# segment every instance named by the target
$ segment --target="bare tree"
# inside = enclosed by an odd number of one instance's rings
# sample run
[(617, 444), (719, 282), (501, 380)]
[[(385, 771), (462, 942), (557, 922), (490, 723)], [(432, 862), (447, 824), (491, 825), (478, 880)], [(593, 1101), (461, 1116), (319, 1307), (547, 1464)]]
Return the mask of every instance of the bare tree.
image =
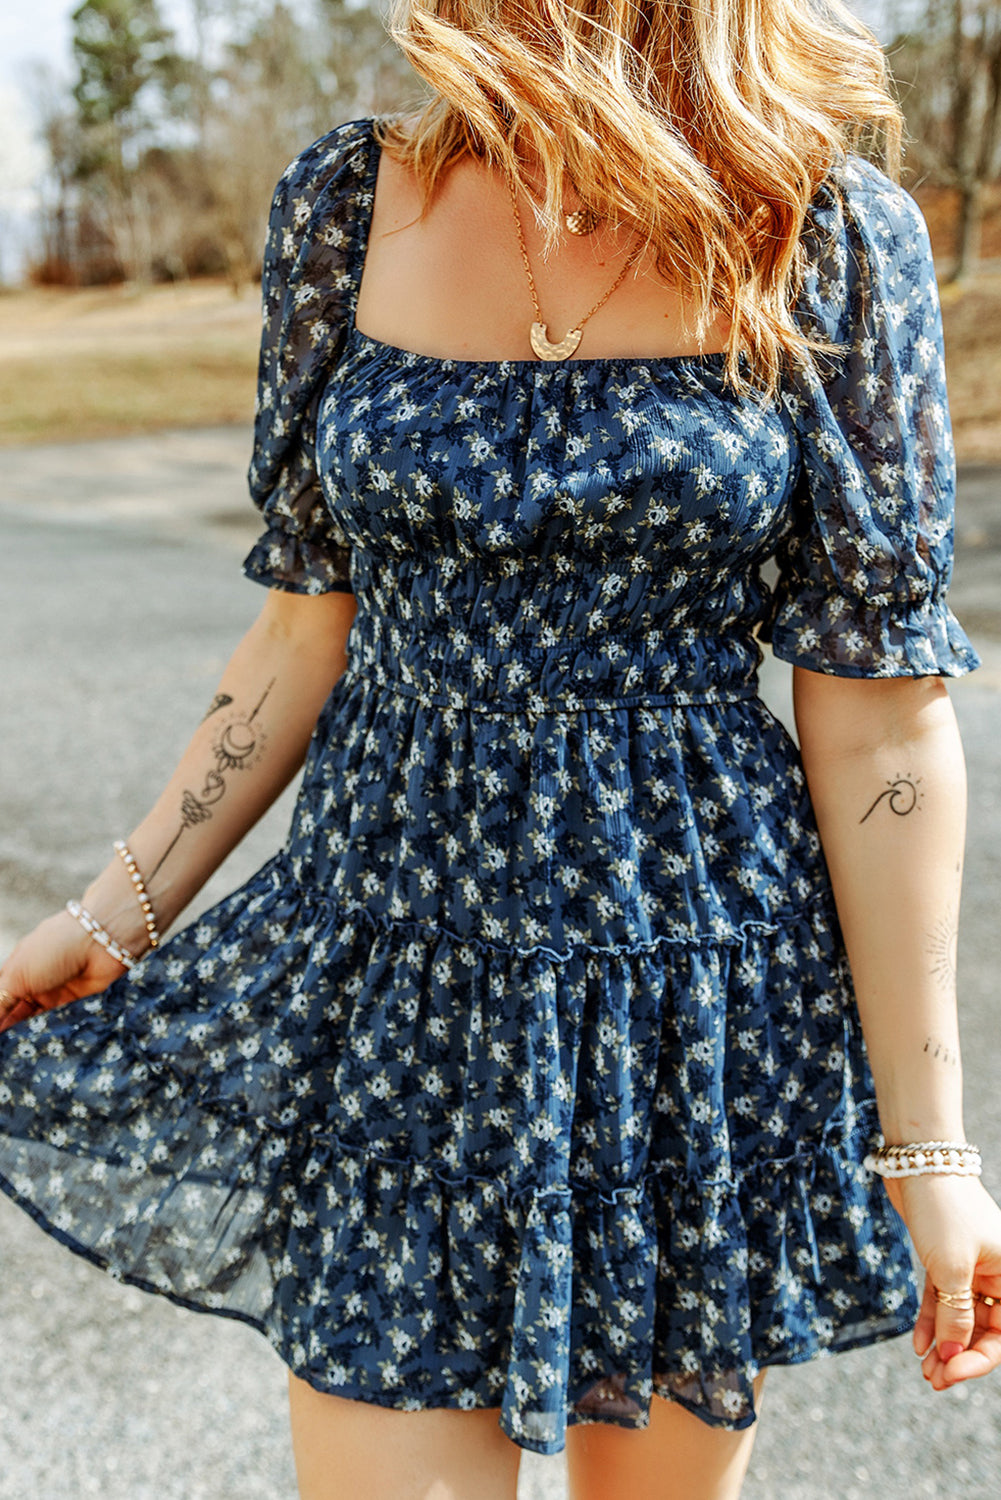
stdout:
[(320, 133), (327, 108), (315, 65), (314, 40), (285, 4), (278, 4), (256, 18), (249, 32), (227, 44), (223, 64), (215, 70), (213, 89), (202, 120), (202, 168), (210, 197), (216, 234), (234, 291), (255, 276), (271, 194), (277, 178), (292, 156)]
[(959, 201), (955, 255), (950, 280), (963, 279), (979, 259), (980, 235), (985, 190), (1001, 173), (1001, 7), (996, 0), (925, 0), (910, 13), (888, 48), (913, 142), (912, 158), (932, 181), (956, 190)]
[(75, 180), (77, 161), (77, 120), (73, 102), (48, 64), (36, 63), (31, 69), (29, 92), (37, 132), (46, 150), (48, 170), (38, 184), (39, 202), (40, 253), (36, 258), (35, 272), (44, 282), (67, 283), (79, 279), (75, 240), (76, 204)]
[(161, 21), (157, 0), (83, 0), (73, 13), (77, 77), (71, 94), (48, 99), (43, 126), (53, 167), (42, 260), (65, 265), (82, 281), (120, 273), (132, 282), (223, 269), (236, 290), (257, 278), (272, 190), (291, 157), (340, 121), (412, 103), (419, 83), (384, 28), (385, 0), (313, 0), (309, 7), (286, 0), (187, 0), (193, 38), (190, 55), (179, 56), (174, 37)]
[[(202, 162), (212, 200), (217, 235), (234, 291), (257, 275), (271, 194), (280, 173), (296, 153), (339, 121), (370, 112), (401, 96), (405, 72), (378, 12), (368, 5), (346, 5), (343, 0), (321, 0), (316, 16), (300, 20), (291, 7), (280, 2), (251, 13), (252, 23), (242, 35), (237, 30), (248, 9), (240, 0), (229, 0), (228, 18), (233, 35), (215, 72), (202, 123)], [(213, 15), (226, 14), (227, 0), (216, 0)]]
[(340, 117), (361, 116), (397, 108), (405, 100), (412, 100), (423, 85), (386, 30), (387, 0), (365, 3), (349, 0), (318, 0), (318, 9), (327, 75), (326, 91), (337, 104)]
[(155, 140), (158, 108), (186, 82), (186, 67), (174, 47), (173, 34), (161, 21), (156, 0), (84, 0), (73, 13), (73, 49), (79, 73), (73, 90), (79, 126), (76, 178), (85, 189), (90, 217), (104, 231), (127, 281), (141, 283), (150, 280), (155, 258), (155, 240), (152, 222), (152, 189), (143, 172), (143, 154)]

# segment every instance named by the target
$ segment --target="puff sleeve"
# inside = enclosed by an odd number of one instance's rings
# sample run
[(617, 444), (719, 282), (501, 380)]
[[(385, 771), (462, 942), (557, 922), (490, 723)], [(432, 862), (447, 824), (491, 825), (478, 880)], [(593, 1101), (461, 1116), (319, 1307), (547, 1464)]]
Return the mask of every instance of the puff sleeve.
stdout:
[(351, 281), (352, 217), (356, 212), (363, 156), (359, 121), (333, 129), (296, 158), (281, 176), (273, 198), (266, 237), (262, 279), (262, 328), (252, 457), (248, 477), (251, 499), (264, 516), (265, 530), (243, 564), (245, 575), (268, 586), (304, 595), (351, 589), (349, 546), (326, 502), (317, 468), (316, 437), (317, 412), (329, 372), (339, 356), (346, 336)]
[(941, 311), (927, 226), (914, 199), (871, 163), (851, 153), (815, 194), (804, 228), (808, 267), (796, 310), (804, 328), (847, 345), (847, 353), (818, 356), (816, 369), (797, 371), (783, 398), (795, 418), (800, 461), (792, 502), (792, 521), (776, 552), (779, 579), (762, 633), (779, 658), (816, 671), (848, 677), (960, 676), (980, 665), (979, 658), (945, 601), (952, 570), (956, 470), (946, 386)]

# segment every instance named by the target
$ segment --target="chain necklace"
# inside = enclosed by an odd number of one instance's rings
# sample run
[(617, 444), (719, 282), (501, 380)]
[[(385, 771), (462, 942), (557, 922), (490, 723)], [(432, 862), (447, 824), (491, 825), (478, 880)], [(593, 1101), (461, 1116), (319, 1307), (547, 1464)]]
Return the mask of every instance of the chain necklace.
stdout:
[(590, 235), (601, 221), (601, 217), (590, 207), (583, 206), (572, 212), (565, 214), (564, 219), (565, 226), (570, 233), (579, 236)]
[[(529, 336), (532, 349), (540, 359), (553, 362), (566, 360), (575, 352), (581, 341), (584, 323), (605, 303), (622, 282), (643, 247), (641, 243), (631, 252), (614, 283), (604, 295), (576, 325), (570, 329), (557, 344), (549, 340), (547, 326), (543, 318), (524, 238), (513, 179), (509, 176), (508, 181), (521, 252), (528, 279), (537, 320), (532, 323)], [(578, 230), (572, 232), (591, 232)], [(591, 210), (582, 211), (589, 214)]]
[(563, 217), (565, 227), (570, 234), (582, 237), (592, 234), (599, 224), (603, 222), (603, 216), (590, 206), (582, 203), (577, 209), (564, 213)]

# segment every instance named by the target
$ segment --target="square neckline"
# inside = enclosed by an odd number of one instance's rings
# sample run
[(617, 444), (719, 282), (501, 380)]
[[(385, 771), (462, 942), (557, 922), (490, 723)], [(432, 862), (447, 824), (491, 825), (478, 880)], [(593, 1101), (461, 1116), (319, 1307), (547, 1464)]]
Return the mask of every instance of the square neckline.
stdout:
[[(364, 183), (367, 206), (359, 216), (354, 258), (355, 262), (347, 338), (368, 346), (375, 352), (396, 356), (410, 361), (421, 360), (440, 367), (452, 367), (499, 371), (530, 369), (556, 370), (561, 369), (598, 368), (616, 365), (665, 366), (703, 365), (712, 368), (726, 359), (727, 349), (693, 354), (588, 356), (580, 359), (549, 361), (538, 358), (481, 359), (439, 355), (407, 349), (374, 337), (359, 328), (356, 315), (371, 234), (376, 183), (382, 147), (375, 135), (375, 123), (379, 116), (370, 116), (365, 119), (366, 133), (364, 145), (367, 155)], [(746, 357), (742, 352), (739, 357), (742, 364)]]

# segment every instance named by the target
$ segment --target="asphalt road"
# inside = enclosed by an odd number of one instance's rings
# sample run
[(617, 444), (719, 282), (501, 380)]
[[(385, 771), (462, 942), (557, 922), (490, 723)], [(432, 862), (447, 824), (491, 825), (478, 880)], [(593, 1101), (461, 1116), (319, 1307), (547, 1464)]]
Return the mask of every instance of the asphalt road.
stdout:
[[(229, 430), (0, 453), (0, 948), (78, 891), (109, 856), (111, 838), (135, 824), (156, 794), (205, 709), (229, 653), (262, 601), (262, 590), (242, 578), (238, 563), (256, 534), (256, 518), (245, 497), (246, 434)], [(0, 1199), (0, 1500), (231, 1500), (295, 1500), (287, 1427), (285, 1371), (277, 1355), (249, 1327), (185, 1310), (115, 1282), (50, 1239), (5, 1198)], [(924, 1496), (997, 1500), (1001, 1486), (1001, 1376), (942, 1395), (927, 1390), (905, 1338), (880, 1347), (769, 1374), (762, 1423), (744, 1500), (908, 1500)], [(1001, 812), (1001, 472), (981, 470), (962, 475), (954, 604), (985, 658), (983, 670), (950, 686), (968, 754), (971, 812), (960, 965), (970, 1135), (984, 1147), (988, 1186), (1001, 1194), (1001, 1122), (996, 1103), (1001, 1050), (996, 1008)], [(287, 793), (204, 890), (197, 907), (207, 906), (248, 876), (283, 840), (292, 793)], [(564, 1500), (563, 1461), (525, 1456), (519, 1500)], [(763, 677), (770, 706), (790, 722), (789, 670), (770, 662)]]

